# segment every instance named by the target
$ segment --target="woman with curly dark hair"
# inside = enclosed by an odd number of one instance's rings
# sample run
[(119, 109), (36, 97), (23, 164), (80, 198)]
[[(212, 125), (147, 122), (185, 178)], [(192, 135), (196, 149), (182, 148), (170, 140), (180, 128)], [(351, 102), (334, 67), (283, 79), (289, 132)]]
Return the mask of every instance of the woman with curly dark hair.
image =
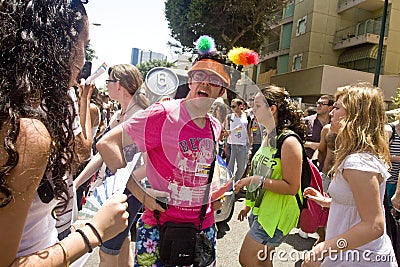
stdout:
[(114, 236), (127, 226), (126, 197), (119, 196), (108, 202), (89, 223), (62, 241), (57, 243), (57, 232), (52, 214), (58, 201), (65, 208), (69, 200), (68, 189), (63, 177), (70, 171), (75, 155), (75, 149), (71, 144), (76, 144), (73, 132), (73, 123), (75, 115), (71, 108), (74, 104), (67, 94), (67, 89), (75, 84), (77, 74), (83, 65), (85, 46), (88, 40), (88, 19), (81, 1), (43, 0), (0, 0), (0, 7), (0, 56), (0, 138), (5, 141), (0, 145), (0, 234), (1, 266), (19, 265), (66, 266), (96, 246)]
[[(293, 131), (301, 138), (305, 138), (305, 126), (302, 120), (302, 112), (292, 100), (285, 89), (275, 86), (268, 86), (255, 95), (253, 110), (258, 121), (261, 125), (265, 126), (268, 133), (264, 138), (261, 146), (252, 159), (250, 176), (243, 178), (235, 184), (236, 193), (246, 185), (248, 189), (246, 197), (246, 203), (247, 209), (239, 214), (243, 217), (247, 215), (242, 213), (246, 213), (252, 209), (249, 219), (250, 229), (244, 240), (240, 252), (239, 259), (241, 266), (272, 266), (271, 251), (282, 243), (286, 236), (297, 224), (300, 212), (295, 196), (299, 193), (301, 180), (302, 160), (302, 145), (295, 136), (289, 136), (284, 139), (281, 148), (280, 158), (275, 157), (277, 150), (275, 145), (281, 136), (288, 131)], [(254, 191), (249, 188), (253, 186), (259, 187)]]

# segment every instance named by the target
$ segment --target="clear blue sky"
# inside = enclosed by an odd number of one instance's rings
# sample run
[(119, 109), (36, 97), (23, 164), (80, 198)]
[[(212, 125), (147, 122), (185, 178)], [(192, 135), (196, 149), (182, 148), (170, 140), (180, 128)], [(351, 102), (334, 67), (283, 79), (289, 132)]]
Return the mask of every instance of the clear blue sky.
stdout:
[[(93, 62), (93, 71), (104, 62), (109, 66), (130, 62), (131, 49), (135, 47), (165, 54), (171, 61), (173, 56), (166, 42), (173, 39), (169, 37), (170, 33), (164, 12), (165, 6), (165, 0), (119, 0), (115, 1), (97, 0), (89, 0), (89, 3), (85, 5), (89, 18), (90, 23), (100, 23), (102, 26), (90, 26), (90, 43), (96, 52), (98, 59)], [(103, 84), (105, 79), (102, 75), (96, 82), (97, 85)]]

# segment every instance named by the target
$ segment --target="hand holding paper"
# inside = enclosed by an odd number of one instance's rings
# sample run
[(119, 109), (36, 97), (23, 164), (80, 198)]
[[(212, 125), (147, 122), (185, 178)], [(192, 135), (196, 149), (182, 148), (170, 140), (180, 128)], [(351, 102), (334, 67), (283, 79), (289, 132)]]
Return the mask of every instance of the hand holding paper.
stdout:
[(105, 72), (107, 68), (107, 64), (104, 62), (93, 74), (86, 79), (86, 85), (88, 85), (97, 78)]

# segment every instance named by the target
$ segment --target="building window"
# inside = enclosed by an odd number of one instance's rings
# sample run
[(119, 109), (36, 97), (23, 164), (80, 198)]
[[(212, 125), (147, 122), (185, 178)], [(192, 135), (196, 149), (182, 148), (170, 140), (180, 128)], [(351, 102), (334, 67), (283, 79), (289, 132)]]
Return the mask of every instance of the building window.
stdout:
[(298, 36), (305, 33), (306, 31), (306, 24), (307, 16), (304, 16), (304, 17), (300, 19), (297, 21), (297, 25), (296, 36)]
[(297, 54), (299, 55), (294, 55), (293, 59), (292, 70), (293, 71), (297, 70), (301, 70), (302, 62), (302, 56), (304, 55), (300, 54)]

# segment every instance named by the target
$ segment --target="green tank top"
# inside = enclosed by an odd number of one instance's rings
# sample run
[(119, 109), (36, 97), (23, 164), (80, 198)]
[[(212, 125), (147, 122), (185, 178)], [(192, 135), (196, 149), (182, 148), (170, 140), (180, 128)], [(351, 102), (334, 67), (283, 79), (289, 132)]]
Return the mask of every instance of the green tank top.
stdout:
[[(282, 231), (283, 235), (287, 235), (295, 227), (297, 227), (300, 212), (295, 195), (288, 195), (280, 194), (259, 188), (254, 193), (246, 192), (246, 205), (252, 207), (252, 213), (258, 217), (258, 221), (270, 237), (273, 237), (276, 228)], [(261, 147), (252, 158), (250, 175), (266, 175), (267, 173), (272, 171), (270, 178), (278, 180), (282, 180), (282, 172), (281, 159), (273, 157), (277, 150), (278, 149), (267, 146), (268, 147)], [(261, 199), (262, 189), (264, 193)], [(300, 197), (301, 195), (301, 189), (299, 188)]]

